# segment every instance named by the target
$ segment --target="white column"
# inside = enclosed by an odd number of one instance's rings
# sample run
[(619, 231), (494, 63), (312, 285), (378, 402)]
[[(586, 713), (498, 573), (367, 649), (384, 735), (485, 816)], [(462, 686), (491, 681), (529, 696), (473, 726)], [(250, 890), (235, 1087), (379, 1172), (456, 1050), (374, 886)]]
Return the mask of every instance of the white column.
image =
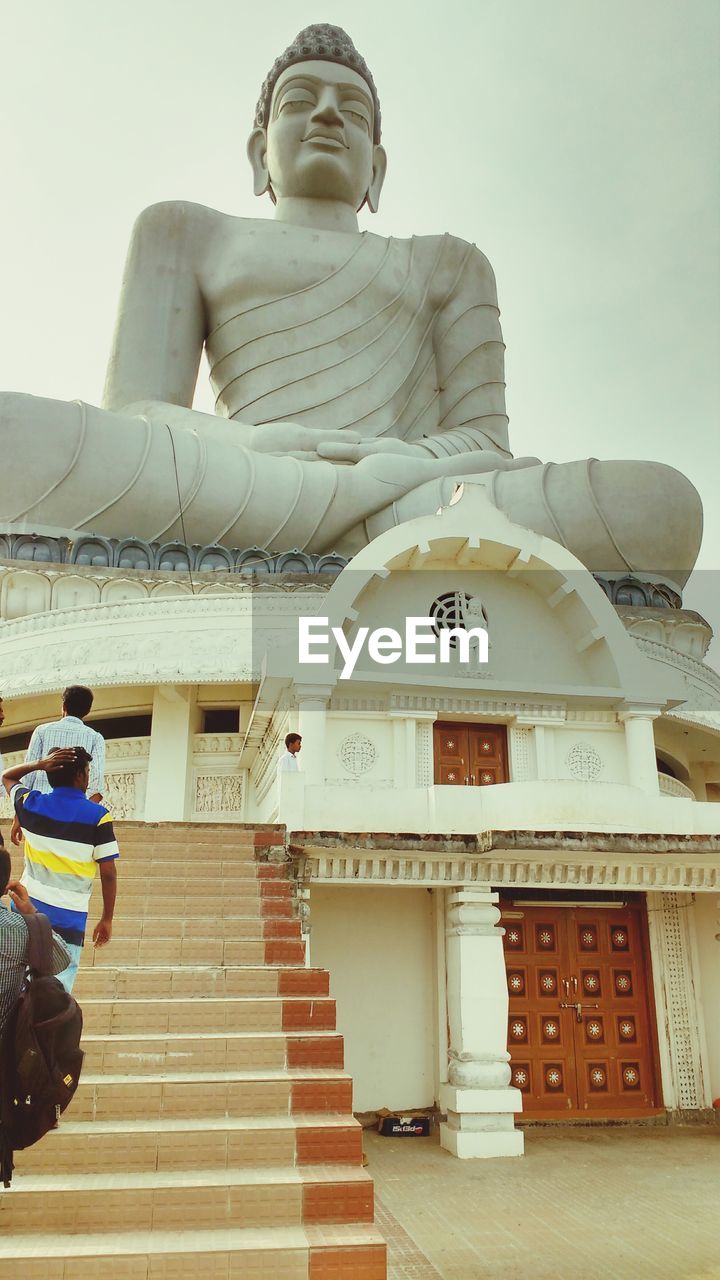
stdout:
[(145, 806), (145, 821), (186, 821), (190, 811), (190, 791), (193, 737), (198, 728), (199, 712), (196, 701), (195, 686), (157, 686), (154, 696)]
[(660, 713), (660, 707), (641, 704), (627, 704), (618, 711), (619, 719), (624, 722), (629, 784), (651, 795), (659, 795), (656, 754), (653, 725), (654, 720)]
[(441, 1146), (461, 1158), (522, 1155), (524, 1134), (514, 1128), (513, 1114), (522, 1110), (521, 1091), (508, 1086), (511, 1076), (507, 1046), (508, 997), (502, 941), (504, 930), (497, 927), (501, 913), (495, 904), (499, 898), (487, 885), (455, 888), (448, 893), (446, 917), (447, 1002), (450, 1045), (447, 1083), (440, 1091), (440, 1104), (447, 1112), (447, 1122), (441, 1125)]
[(326, 748), (327, 706), (332, 690), (330, 686), (310, 685), (296, 685), (294, 691), (298, 709), (298, 731), (302, 738), (302, 748), (298, 759), (298, 763), (308, 785), (323, 785), (326, 777)]

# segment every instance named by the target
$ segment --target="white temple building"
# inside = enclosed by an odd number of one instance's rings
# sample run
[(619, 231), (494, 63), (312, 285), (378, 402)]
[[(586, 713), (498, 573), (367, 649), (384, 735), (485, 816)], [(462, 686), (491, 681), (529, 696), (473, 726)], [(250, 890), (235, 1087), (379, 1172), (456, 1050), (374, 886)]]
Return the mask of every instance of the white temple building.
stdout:
[[(632, 581), (601, 584), (561, 545), (511, 523), (470, 483), (455, 504), (385, 532), (349, 561), (248, 553), (243, 562), (190, 568), (189, 552), (177, 543), (152, 557), (145, 543), (79, 539), (70, 554), (59, 539), (8, 534), (0, 551), (0, 669), (7, 712), (0, 748), (12, 762), (33, 725), (56, 714), (59, 690), (81, 677), (97, 693), (91, 717), (108, 739), (107, 803), (117, 819), (158, 823), (284, 823), (300, 896), (310, 964), (329, 969), (358, 1112), (439, 1107), (444, 1145), (459, 1156), (520, 1155), (523, 1119), (708, 1118), (720, 1091), (720, 676), (703, 661), (712, 634), (706, 621)], [(403, 629), (410, 616), (432, 617), (437, 631), (482, 620), (489, 637), (488, 663), (452, 661), (445, 666), (374, 662), (364, 649), (349, 680), (337, 654), (314, 668), (289, 662), (300, 617), (325, 617), (351, 640), (360, 626)], [(285, 734), (296, 730), (304, 737), (297, 773), (276, 773)]]

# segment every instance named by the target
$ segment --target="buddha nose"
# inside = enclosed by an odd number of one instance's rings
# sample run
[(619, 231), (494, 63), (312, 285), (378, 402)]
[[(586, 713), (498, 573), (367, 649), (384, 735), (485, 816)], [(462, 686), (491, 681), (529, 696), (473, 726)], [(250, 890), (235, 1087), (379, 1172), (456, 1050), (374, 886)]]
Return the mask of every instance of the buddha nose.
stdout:
[(328, 125), (343, 126), (343, 119), (340, 113), (338, 103), (334, 94), (330, 92), (326, 92), (321, 95), (315, 108), (312, 114), (312, 120)]

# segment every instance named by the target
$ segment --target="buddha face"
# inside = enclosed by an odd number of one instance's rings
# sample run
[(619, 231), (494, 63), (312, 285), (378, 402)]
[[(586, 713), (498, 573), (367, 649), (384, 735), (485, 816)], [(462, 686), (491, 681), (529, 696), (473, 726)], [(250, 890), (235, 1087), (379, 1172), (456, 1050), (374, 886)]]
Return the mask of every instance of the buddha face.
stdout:
[(324, 61), (309, 61), (290, 66), (279, 77), (273, 93), (267, 130), (256, 129), (251, 136), (248, 149), (255, 176), (255, 190), (258, 195), (269, 188), (276, 199), (293, 198), (336, 200), (358, 209), (367, 198), (372, 209), (376, 208), (385, 168), (385, 155), (382, 147), (373, 144), (374, 105), (369, 88), (362, 77), (351, 68)]

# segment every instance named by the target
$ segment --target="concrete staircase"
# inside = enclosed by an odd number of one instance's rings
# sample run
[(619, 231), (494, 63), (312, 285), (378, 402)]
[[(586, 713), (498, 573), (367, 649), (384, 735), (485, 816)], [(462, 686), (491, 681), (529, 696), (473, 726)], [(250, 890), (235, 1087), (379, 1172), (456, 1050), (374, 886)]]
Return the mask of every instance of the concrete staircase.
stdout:
[[(304, 948), (286, 867), (276, 861), (283, 851), (282, 828), (219, 825), (118, 823), (122, 855), (113, 942), (103, 950), (86, 949), (75, 992), (85, 1015), (85, 1065), (79, 1089), (58, 1130), (19, 1155), (13, 1187), (0, 1194), (0, 1280), (84, 1280), (104, 1275), (110, 1280), (386, 1280), (386, 1246), (373, 1224), (373, 1185), (362, 1165), (361, 1129), (351, 1114), (351, 1081), (343, 1069), (343, 1041), (337, 1032), (327, 972), (304, 967)], [(90, 916), (91, 927), (99, 915), (99, 885)]]

